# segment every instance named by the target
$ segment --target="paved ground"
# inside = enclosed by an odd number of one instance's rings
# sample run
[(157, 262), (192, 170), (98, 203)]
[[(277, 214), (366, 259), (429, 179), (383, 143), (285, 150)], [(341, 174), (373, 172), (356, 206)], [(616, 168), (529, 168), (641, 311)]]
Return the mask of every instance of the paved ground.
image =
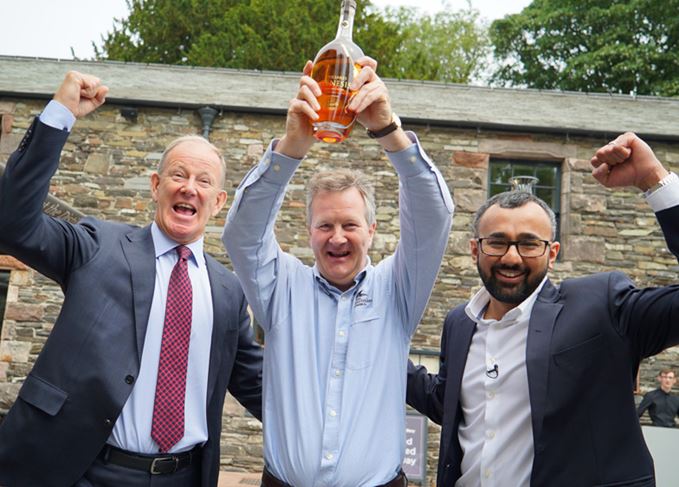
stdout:
[(220, 474), (218, 487), (239, 487), (260, 486), (261, 473), (251, 473), (229, 472), (222, 471)]

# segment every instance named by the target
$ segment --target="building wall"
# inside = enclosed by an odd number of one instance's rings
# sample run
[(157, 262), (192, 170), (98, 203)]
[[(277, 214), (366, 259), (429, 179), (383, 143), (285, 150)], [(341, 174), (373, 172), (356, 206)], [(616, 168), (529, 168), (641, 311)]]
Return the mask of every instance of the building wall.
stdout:
[[(413, 348), (438, 351), (442, 321), (448, 309), (467, 300), (481, 285), (469, 254), (470, 222), (474, 211), (486, 199), (489, 160), (495, 156), (558, 161), (562, 170), (562, 255), (552, 276), (555, 281), (602, 270), (622, 269), (642, 286), (674, 283), (678, 264), (666, 248), (653, 214), (637, 190), (606, 190), (589, 175), (589, 160), (595, 149), (609, 141), (602, 138), (485, 131), (439, 127), (411, 126), (453, 190), (457, 208), (448, 249), (427, 311), (413, 340)], [(136, 123), (121, 117), (118, 106), (109, 104), (77, 123), (63, 151), (60, 169), (52, 181), (52, 194), (87, 215), (145, 225), (152, 220), (154, 210), (149, 193), (149, 176), (156, 168), (164, 146), (178, 135), (200, 133), (201, 120), (193, 110), (162, 108), (140, 108)], [(397, 176), (378, 146), (358, 129), (348, 141), (336, 146), (317, 144), (292, 180), (276, 228), (281, 247), (308, 262), (312, 261), (304, 224), (304, 187), (312, 172), (321, 168), (341, 166), (360, 168), (374, 179), (378, 204), (378, 232), (369, 256), (376, 263), (394, 251), (398, 237)], [(51, 281), (10, 259), (0, 259), (0, 268), (13, 268), (0, 342), (0, 415), (6, 413), (43, 345), (60, 310), (62, 292)], [(213, 127), (211, 140), (224, 151), (228, 167), (227, 184), (230, 205), (237, 183), (262, 154), (272, 137), (284, 133), (284, 116), (225, 112), (220, 114)], [(262, 466), (261, 425), (231, 398), (225, 408), (222, 447), (222, 467), (233, 470), (260, 470)], [(0, 160), (6, 160), (45, 101), (0, 97)], [(640, 382), (642, 391), (655, 388), (654, 376), (660, 367), (678, 364), (678, 349), (671, 349), (641, 365)], [(206, 239), (206, 250), (230, 267), (219, 238), (226, 211), (211, 222)], [(653, 148), (664, 163), (676, 171), (679, 167), (679, 143), (653, 143)], [(439, 429), (431, 424), (429, 431), (428, 482), (434, 482)]]

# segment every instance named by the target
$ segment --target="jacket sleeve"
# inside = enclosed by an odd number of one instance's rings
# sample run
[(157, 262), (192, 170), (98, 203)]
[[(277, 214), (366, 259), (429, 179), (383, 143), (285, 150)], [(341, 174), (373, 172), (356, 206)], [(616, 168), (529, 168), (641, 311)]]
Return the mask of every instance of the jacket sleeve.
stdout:
[(88, 260), (98, 248), (96, 232), (90, 225), (76, 225), (43, 213), (43, 204), (49, 191), (50, 180), (58, 168), (60, 154), (68, 136), (68, 131), (55, 129), (41, 122), (36, 118), (15, 152), (10, 156), (0, 182), (0, 251), (10, 254), (58, 283), (63, 287), (66, 283), (70, 271)]
[(409, 359), (408, 364), (406, 399), (406, 403), (441, 426), (443, 419), (445, 391), (447, 374), (446, 352), (449, 321), (450, 317), (448, 317), (444, 326), (441, 342), (440, 362), (438, 374), (429, 374), (425, 366), (415, 366)]
[(246, 302), (243, 294), (241, 300), (238, 339), (238, 346), (228, 388), (230, 393), (252, 414), (261, 421), (262, 417), (262, 374), (263, 352), (262, 347), (255, 341)]
[[(623, 274), (619, 272), (610, 273), (608, 288), (610, 312), (621, 336), (627, 336), (633, 345), (633, 353), (640, 359), (654, 355), (669, 347), (679, 344), (679, 285), (656, 287), (638, 288)], [(656, 216), (664, 234), (669, 249), (679, 260), (679, 205), (658, 212)]]

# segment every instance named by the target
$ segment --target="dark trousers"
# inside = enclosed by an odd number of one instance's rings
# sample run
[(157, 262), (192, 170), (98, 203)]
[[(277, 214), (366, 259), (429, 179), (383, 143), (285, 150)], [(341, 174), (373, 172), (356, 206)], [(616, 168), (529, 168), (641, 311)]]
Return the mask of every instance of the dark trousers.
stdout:
[(200, 462), (190, 465), (171, 474), (153, 475), (151, 473), (129, 468), (106, 462), (99, 456), (79, 481), (73, 487), (199, 487), (201, 482)]
[[(294, 487), (276, 478), (265, 466), (262, 476), (262, 479), (260, 487)], [(408, 482), (405, 473), (401, 470), (394, 479), (381, 486), (376, 487), (408, 487)]]

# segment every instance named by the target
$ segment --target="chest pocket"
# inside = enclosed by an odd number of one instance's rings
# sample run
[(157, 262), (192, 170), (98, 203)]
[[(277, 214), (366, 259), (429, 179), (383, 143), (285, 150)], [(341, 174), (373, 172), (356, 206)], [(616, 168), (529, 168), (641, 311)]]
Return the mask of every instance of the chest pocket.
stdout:
[(358, 370), (370, 367), (374, 362), (379, 346), (380, 324), (380, 316), (373, 314), (359, 318), (354, 321), (349, 328), (347, 359), (347, 368), (351, 370)]

